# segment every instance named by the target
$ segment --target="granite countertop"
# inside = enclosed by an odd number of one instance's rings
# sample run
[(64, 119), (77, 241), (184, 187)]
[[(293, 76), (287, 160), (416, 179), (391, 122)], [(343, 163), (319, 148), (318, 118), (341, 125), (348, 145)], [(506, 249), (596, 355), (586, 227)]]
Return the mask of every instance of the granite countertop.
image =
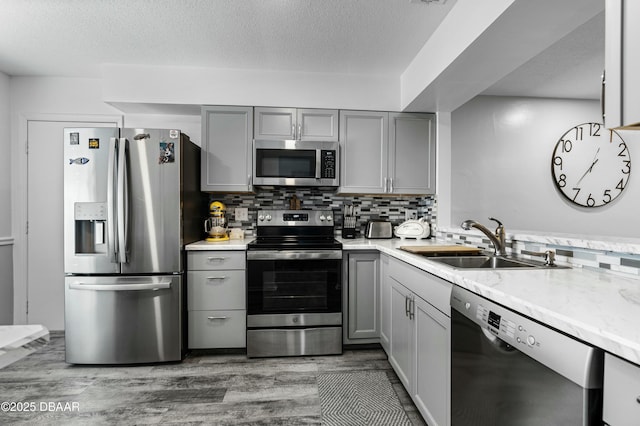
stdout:
[[(399, 246), (418, 245), (452, 245), (451, 241), (434, 240), (392, 239), (387, 240), (347, 239), (338, 238), (345, 250), (375, 250), (392, 256), (534, 319), (632, 362), (640, 366), (640, 278), (577, 268), (562, 269), (492, 270), (468, 270), (456, 269), (431, 261), (425, 257), (400, 250)], [(188, 245), (186, 250), (246, 250), (246, 245), (251, 239), (213, 243), (199, 242)]]
[(561, 269), (493, 270), (467, 270), (455, 269), (429, 260), (425, 257), (400, 250), (399, 246), (416, 245), (451, 245), (451, 242), (434, 240), (390, 240), (340, 239), (344, 250), (377, 250), (392, 256), (532, 318), (561, 331), (621, 357), (636, 364), (640, 364), (640, 282), (639, 278), (576, 268)]

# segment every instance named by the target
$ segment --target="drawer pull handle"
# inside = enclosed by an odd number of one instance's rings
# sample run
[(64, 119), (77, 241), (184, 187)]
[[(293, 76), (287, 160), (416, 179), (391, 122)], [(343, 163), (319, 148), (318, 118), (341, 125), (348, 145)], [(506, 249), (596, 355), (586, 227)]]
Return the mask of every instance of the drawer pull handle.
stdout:
[(227, 278), (226, 276), (222, 276), (218, 277), (207, 277), (207, 280), (223, 280)]
[(213, 261), (223, 261), (227, 258), (225, 257), (207, 257), (208, 261), (212, 262)]
[(227, 316), (208, 316), (207, 319), (210, 320), (224, 320), (228, 318)]

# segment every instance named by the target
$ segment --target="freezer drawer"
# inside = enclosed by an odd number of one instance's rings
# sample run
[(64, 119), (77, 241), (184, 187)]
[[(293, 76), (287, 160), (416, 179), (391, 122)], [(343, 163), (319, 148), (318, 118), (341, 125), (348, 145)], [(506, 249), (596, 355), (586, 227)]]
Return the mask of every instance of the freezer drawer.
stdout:
[(182, 278), (179, 274), (165, 276), (137, 276), (97, 277), (75, 276), (65, 278), (65, 328), (66, 362), (74, 364), (126, 364), (177, 361), (182, 360), (182, 330), (181, 317), (182, 295)]

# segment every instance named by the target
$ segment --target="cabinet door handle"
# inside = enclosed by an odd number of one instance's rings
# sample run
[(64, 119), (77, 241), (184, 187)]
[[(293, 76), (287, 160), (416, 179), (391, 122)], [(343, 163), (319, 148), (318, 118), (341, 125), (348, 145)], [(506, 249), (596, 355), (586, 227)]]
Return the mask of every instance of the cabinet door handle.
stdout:
[(392, 193), (393, 191), (393, 178), (389, 178), (389, 193)]
[(383, 190), (384, 193), (388, 192), (388, 179), (386, 176), (384, 179)]
[(301, 140), (302, 138), (302, 128), (301, 124), (298, 124), (298, 132), (297, 139)]
[(208, 316), (207, 319), (210, 320), (224, 320), (229, 318), (226, 316)]
[(405, 296), (405, 316), (408, 316), (409, 314), (409, 301), (408, 296)]
[(293, 139), (295, 140), (297, 139), (296, 136), (296, 131), (295, 124), (292, 124), (291, 134)]
[(415, 300), (413, 296), (412, 296), (410, 300), (409, 307), (409, 319), (412, 320), (413, 320), (415, 312)]
[(228, 277), (224, 276), (219, 276), (214, 277), (207, 277), (207, 280), (224, 280)]
[(225, 257), (209, 257), (206, 259), (210, 262), (217, 261), (223, 261), (227, 258)]

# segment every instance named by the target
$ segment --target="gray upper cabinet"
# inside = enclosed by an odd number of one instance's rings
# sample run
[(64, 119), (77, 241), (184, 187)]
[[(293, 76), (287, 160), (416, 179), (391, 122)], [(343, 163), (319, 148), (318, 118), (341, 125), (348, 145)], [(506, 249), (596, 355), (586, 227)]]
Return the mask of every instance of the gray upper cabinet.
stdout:
[(389, 113), (388, 192), (402, 194), (435, 194), (435, 169), (436, 165), (435, 132), (435, 119), (434, 114), (401, 113)]
[(338, 110), (258, 107), (255, 107), (255, 139), (300, 140), (331, 141), (338, 141)]
[(202, 145), (201, 190), (212, 192), (247, 192), (252, 190), (251, 185), (252, 155), (251, 151), (253, 136), (253, 107), (203, 106), (202, 111)]
[(637, 95), (640, 91), (640, 54), (637, 47), (637, 43), (640, 38), (640, 27), (636, 23), (637, 18), (640, 14), (640, 3), (636, 0), (606, 0), (605, 5), (606, 28), (605, 33), (605, 57), (606, 95), (604, 101), (605, 127), (610, 128), (640, 122), (640, 99)]
[(341, 184), (339, 192), (345, 193), (430, 194), (435, 193), (435, 114), (373, 112), (363, 111), (341, 111), (340, 120), (341, 162)]
[(388, 117), (388, 113), (384, 112), (340, 110), (340, 141), (341, 147), (340, 184), (339, 192), (346, 193), (385, 193), (387, 188)]

